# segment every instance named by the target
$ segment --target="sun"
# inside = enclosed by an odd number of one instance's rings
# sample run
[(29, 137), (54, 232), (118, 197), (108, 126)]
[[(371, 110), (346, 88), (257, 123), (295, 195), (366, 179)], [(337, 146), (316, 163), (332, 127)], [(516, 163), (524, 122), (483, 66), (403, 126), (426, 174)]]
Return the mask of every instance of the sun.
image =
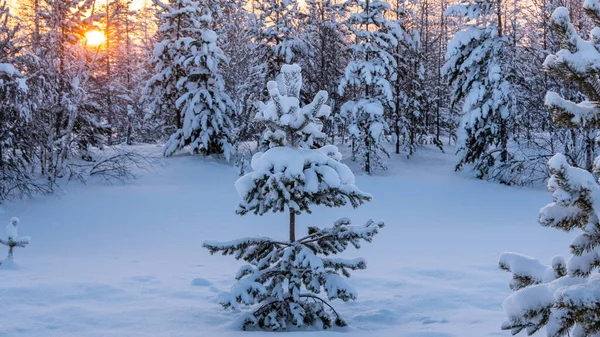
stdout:
[(98, 30), (91, 30), (85, 33), (86, 41), (87, 45), (94, 47), (94, 46), (98, 46), (103, 43), (106, 39), (104, 33)]

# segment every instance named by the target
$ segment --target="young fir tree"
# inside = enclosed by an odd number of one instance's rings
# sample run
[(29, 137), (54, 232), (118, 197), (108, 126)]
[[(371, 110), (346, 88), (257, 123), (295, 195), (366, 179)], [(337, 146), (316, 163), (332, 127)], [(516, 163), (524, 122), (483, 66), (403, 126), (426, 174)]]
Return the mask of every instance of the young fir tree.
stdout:
[(461, 169), (464, 164), (474, 163), (480, 177), (484, 178), (490, 167), (506, 162), (509, 158), (508, 148), (511, 95), (511, 84), (508, 79), (503, 58), (503, 52), (507, 39), (503, 36), (502, 9), (502, 0), (462, 0), (461, 4), (450, 7), (446, 12), (446, 16), (455, 16), (466, 19), (467, 27), (457, 33), (448, 44), (446, 63), (441, 69), (453, 89), (452, 100), (453, 106), (462, 102), (463, 119), (458, 132), (457, 152), (461, 155), (457, 170)]
[[(418, 146), (423, 143), (423, 139), (427, 136), (427, 131), (425, 121), (425, 110), (423, 92), (423, 86), (425, 78), (425, 70), (422, 63), (423, 53), (420, 39), (418, 31), (413, 30), (410, 38), (407, 42), (407, 56), (404, 60), (403, 73), (405, 77), (401, 74), (404, 78), (403, 89), (400, 96), (402, 99), (400, 109), (403, 113), (400, 121), (401, 129), (400, 138), (403, 139), (402, 146), (409, 157), (415, 154)], [(436, 144), (440, 147), (440, 144)]]
[(20, 42), (16, 36), (20, 26), (10, 27), (9, 23), (10, 13), (5, 1), (0, 1), (0, 8), (0, 203), (12, 194), (26, 194), (33, 179), (29, 171), (29, 165), (33, 159), (30, 151), (33, 147), (30, 142), (29, 125), (31, 114), (27, 100), (27, 95), (28, 88), (25, 77), (17, 68), (18, 55), (21, 50)]
[(362, 240), (370, 242), (379, 229), (384, 226), (383, 222), (368, 221), (364, 226), (351, 226), (348, 219), (338, 220), (332, 228), (322, 229), (315, 227), (309, 227), (307, 236), (296, 239), (295, 216), (304, 212), (310, 213), (313, 205), (324, 205), (330, 207), (340, 207), (349, 203), (356, 207), (372, 198), (355, 186), (354, 176), (348, 167), (340, 162), (341, 155), (335, 146), (329, 145), (319, 149), (310, 149), (311, 141), (324, 136), (318, 118), (327, 116), (331, 111), (325, 103), (328, 97), (326, 92), (320, 91), (311, 103), (301, 107), (299, 99), (302, 84), (300, 67), (296, 65), (283, 65), (279, 83), (274, 81), (267, 83), (271, 100), (261, 106), (257, 117), (269, 125), (269, 131), (266, 135), (271, 148), (263, 153), (257, 153), (251, 161), (254, 171), (240, 178), (236, 183), (236, 188), (242, 200), (235, 212), (242, 215), (252, 212), (259, 215), (269, 212), (289, 212), (289, 240), (285, 241), (266, 238), (248, 238), (226, 242), (205, 242), (204, 246), (212, 253), (220, 252), (225, 255), (232, 255), (249, 263), (241, 268), (236, 275), (238, 283), (233, 286), (231, 292), (220, 295), (219, 301), (225, 308), (255, 305), (254, 311), (243, 318), (243, 328), (257, 328), (275, 330), (286, 330), (289, 326), (302, 327), (311, 326), (324, 329), (346, 324), (326, 301), (317, 295), (323, 291), (329, 300), (338, 299), (345, 301), (356, 299), (356, 292), (340, 274), (349, 278), (349, 271), (366, 268), (365, 260), (333, 258), (328, 256), (343, 252), (349, 245), (359, 248)]
[[(541, 209), (539, 221), (542, 225), (567, 232), (575, 230), (580, 232), (570, 245), (572, 255), (566, 264), (562, 258), (555, 258), (550, 266), (545, 266), (535, 259), (512, 253), (502, 254), (499, 267), (513, 273), (511, 289), (516, 290), (503, 304), (508, 318), (502, 329), (511, 330), (514, 335), (525, 329), (530, 336), (545, 326), (548, 337), (574, 336), (579, 337), (600, 335), (599, 317), (600, 313), (600, 278), (598, 272), (600, 264), (600, 219), (600, 186), (592, 174), (584, 169), (572, 167), (564, 154), (557, 154), (548, 163), (552, 174), (547, 186), (553, 197), (553, 202)], [(569, 18), (569, 11), (561, 6), (552, 15), (554, 26), (563, 40), (564, 49), (547, 57), (545, 65), (553, 73), (565, 79), (577, 81), (591, 100), (578, 103), (563, 99), (556, 93), (548, 92), (545, 103), (554, 113), (555, 121), (572, 126), (598, 119), (598, 97), (597, 75), (600, 62), (600, 31), (598, 27), (593, 28), (590, 41), (583, 40), (577, 33)], [(586, 0), (583, 7), (596, 25), (600, 25), (600, 0)], [(596, 174), (600, 172), (600, 161), (595, 159)]]
[(353, 13), (348, 20), (349, 28), (355, 38), (355, 42), (351, 47), (354, 54), (354, 60), (349, 63), (338, 89), (340, 95), (351, 93), (354, 99), (345, 103), (342, 107), (342, 113), (349, 126), (349, 133), (353, 143), (353, 158), (360, 155), (364, 171), (370, 174), (377, 168), (385, 168), (385, 164), (380, 154), (389, 155), (383, 145), (384, 133), (389, 129), (384, 117), (384, 109), (390, 107), (393, 103), (393, 94), (392, 87), (388, 79), (394, 74), (397, 65), (395, 58), (387, 51), (398, 44), (398, 38), (388, 29), (389, 25), (386, 15), (390, 9), (390, 5), (386, 1), (372, 0), (356, 0), (355, 4), (358, 8), (358, 13)]
[(163, 12), (161, 16), (161, 25), (158, 31), (158, 41), (155, 45), (153, 55), (150, 61), (154, 66), (154, 72), (152, 76), (147, 82), (143, 92), (142, 100), (147, 106), (147, 117), (158, 121), (162, 126), (162, 133), (170, 135), (183, 127), (183, 116), (177, 104), (177, 100), (181, 97), (180, 82), (187, 74), (185, 70), (184, 63), (188, 56), (187, 43), (191, 40), (201, 39), (202, 33), (203, 17), (198, 0), (170, 0), (167, 4), (158, 0), (154, 0)]
[(191, 153), (201, 152), (206, 155), (217, 154), (223, 154), (228, 161), (232, 153), (233, 133), (230, 115), (234, 112), (234, 105), (230, 98), (225, 92), (224, 83), (219, 71), (219, 65), (227, 61), (221, 50), (217, 45), (217, 34), (208, 28), (211, 21), (211, 13), (207, 10), (207, 4), (205, 0), (200, 0), (199, 6), (203, 6), (205, 15), (199, 16), (196, 20), (201, 26), (201, 37), (197, 40), (189, 36), (184, 42), (185, 58), (181, 64), (186, 75), (179, 80), (178, 86), (183, 94), (176, 102), (177, 108), (182, 111), (183, 119), (183, 125), (170, 137), (165, 146), (164, 154), (169, 157), (177, 150), (189, 145)]

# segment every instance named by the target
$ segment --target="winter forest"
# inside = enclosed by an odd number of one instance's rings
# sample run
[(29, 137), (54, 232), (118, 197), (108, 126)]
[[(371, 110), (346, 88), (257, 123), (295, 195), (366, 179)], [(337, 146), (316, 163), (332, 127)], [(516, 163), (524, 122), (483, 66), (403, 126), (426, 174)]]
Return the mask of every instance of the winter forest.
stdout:
[(0, 220), (7, 224), (0, 241), (0, 297), (0, 336), (245, 336), (249, 333), (281, 332), (319, 337), (339, 333), (351, 336), (454, 337), (527, 335), (557, 337), (600, 337), (600, 0), (0, 0)]

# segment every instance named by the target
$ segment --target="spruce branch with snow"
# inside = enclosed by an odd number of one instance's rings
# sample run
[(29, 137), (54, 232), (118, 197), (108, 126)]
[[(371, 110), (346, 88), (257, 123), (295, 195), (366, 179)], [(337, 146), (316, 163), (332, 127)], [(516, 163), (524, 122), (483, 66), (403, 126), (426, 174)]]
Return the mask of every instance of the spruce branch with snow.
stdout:
[(302, 86), (301, 69), (296, 65), (283, 65), (278, 81), (269, 82), (268, 87), (271, 100), (265, 103), (259, 103), (259, 113), (255, 116), (267, 125), (268, 129), (264, 137), (270, 147), (265, 153), (259, 152), (253, 156), (251, 164), (253, 171), (239, 178), (235, 185), (241, 200), (235, 212), (241, 215), (251, 212), (260, 215), (270, 212), (289, 212), (289, 241), (284, 241), (267, 238), (250, 238), (221, 243), (208, 241), (203, 244), (212, 254), (219, 252), (246, 261), (249, 265), (242, 267), (236, 275), (238, 282), (232, 288), (231, 292), (222, 294), (219, 301), (225, 308), (256, 305), (252, 312), (245, 317), (241, 327), (277, 330), (286, 330), (289, 326), (327, 328), (347, 325), (331, 305), (317, 295), (324, 289), (328, 299), (354, 300), (357, 294), (341, 275), (349, 278), (351, 270), (365, 269), (366, 265), (363, 259), (347, 260), (327, 257), (342, 252), (350, 245), (360, 249), (360, 241), (371, 242), (374, 235), (384, 226), (383, 222), (368, 221), (364, 226), (350, 226), (349, 219), (342, 219), (336, 222), (333, 228), (325, 229), (309, 227), (307, 236), (296, 241), (296, 216), (303, 212), (310, 213), (313, 205), (323, 205), (329, 207), (339, 207), (349, 204), (356, 207), (372, 199), (370, 195), (359, 190), (355, 184), (355, 178), (351, 170), (340, 162), (342, 158), (337, 147), (329, 144), (315, 150), (315, 140), (325, 139), (319, 117), (328, 117), (330, 110), (326, 103), (327, 93), (321, 90), (310, 104), (301, 107), (299, 98)]
[(6, 237), (4, 238), (0, 237), (0, 244), (7, 246), (9, 249), (7, 257), (3, 262), (13, 263), (13, 251), (15, 247), (19, 247), (23, 248), (31, 242), (30, 237), (26, 236), (20, 237), (18, 235), (18, 230), (19, 218), (13, 217), (9, 223), (5, 228)]
[(600, 125), (599, 115), (600, 111), (597, 104), (600, 100), (600, 81), (597, 75), (600, 71), (600, 6), (598, 1), (592, 0), (586, 0), (583, 5), (584, 10), (596, 26), (591, 32), (589, 41), (581, 38), (570, 20), (568, 8), (560, 7), (552, 14), (553, 27), (561, 39), (563, 48), (555, 54), (547, 56), (544, 65), (552, 75), (577, 84), (589, 100), (578, 103), (562, 98), (558, 93), (550, 91), (546, 94), (545, 105), (552, 111), (555, 122), (571, 127), (590, 125), (596, 127)]

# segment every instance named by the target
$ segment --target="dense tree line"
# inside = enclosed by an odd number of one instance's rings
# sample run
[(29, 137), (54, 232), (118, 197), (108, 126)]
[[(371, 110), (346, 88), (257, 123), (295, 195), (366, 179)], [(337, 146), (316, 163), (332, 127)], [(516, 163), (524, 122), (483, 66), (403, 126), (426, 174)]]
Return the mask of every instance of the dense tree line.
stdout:
[[(83, 175), (73, 170), (102, 160), (102, 148), (115, 145), (166, 141), (165, 156), (187, 146), (192, 153), (221, 154), (243, 166), (257, 145), (260, 150), (269, 147), (265, 124), (255, 120), (259, 102), (270, 98), (266, 83), (277, 76), (282, 65), (295, 63), (302, 67), (303, 85), (300, 100), (305, 105), (322, 89), (330, 93), (327, 103), (333, 112), (320, 120), (330, 142), (346, 144), (367, 173), (386, 167), (386, 158), (393, 155), (411, 156), (428, 144), (459, 153), (458, 169), (475, 169), (479, 177), (509, 184), (539, 183), (551, 174), (544, 163), (556, 152), (563, 152), (571, 165), (592, 171), (597, 131), (594, 123), (577, 124), (575, 128), (553, 122), (550, 110), (543, 104), (546, 90), (555, 90), (568, 100), (592, 100), (577, 82), (550, 76), (544, 63), (546, 56), (562, 48), (562, 40), (551, 18), (554, 9), (566, 5), (577, 32), (585, 32), (594, 24), (582, 8), (584, 0), (418, 0), (303, 0), (156, 0), (132, 3), (126, 0), (22, 0), (14, 9), (3, 3), (0, 9), (0, 199), (51, 190), (58, 179)], [(94, 46), (85, 37), (90, 30), (101, 30), (107, 40)]]

